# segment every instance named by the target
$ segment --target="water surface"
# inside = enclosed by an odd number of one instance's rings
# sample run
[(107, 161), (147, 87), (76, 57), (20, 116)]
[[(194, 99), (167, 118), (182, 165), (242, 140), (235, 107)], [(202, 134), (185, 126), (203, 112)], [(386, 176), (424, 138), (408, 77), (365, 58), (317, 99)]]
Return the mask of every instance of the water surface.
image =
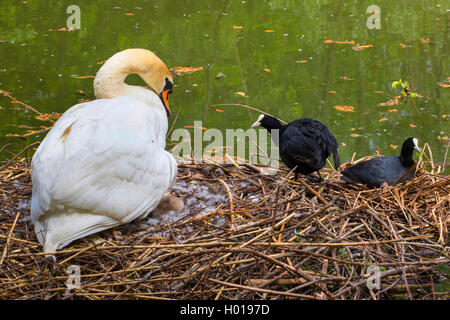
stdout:
[[(249, 1), (218, 0), (214, 1), (184, 0), (158, 1), (85, 1), (78, 4), (81, 10), (81, 29), (69, 32), (57, 30), (66, 26), (67, 8), (74, 1), (2, 1), (0, 5), (0, 74), (0, 88), (44, 113), (61, 112), (85, 99), (93, 99), (92, 78), (78, 79), (73, 76), (95, 75), (102, 62), (116, 52), (127, 48), (136, 47), (151, 49), (171, 67), (182, 66), (204, 67), (201, 71), (175, 78), (175, 87), (170, 103), (174, 115), (181, 108), (175, 127), (193, 126), (193, 120), (202, 120), (205, 128), (248, 128), (258, 117), (258, 112), (236, 107), (209, 107), (216, 104), (235, 103), (250, 105), (289, 121), (302, 117), (312, 117), (325, 123), (335, 135), (340, 144), (340, 159), (348, 162), (356, 151), (356, 157), (373, 154), (378, 146), (382, 153), (388, 155), (397, 154), (404, 139), (411, 136), (419, 138), (420, 142), (430, 144), (435, 161), (443, 161), (449, 134), (449, 88), (438, 85), (448, 80), (448, 57), (449, 5), (443, 1), (376, 1), (381, 10), (381, 29), (368, 29), (365, 22), (370, 15), (365, 11), (372, 1), (295, 1), (291, 0)], [(0, 146), (9, 143), (8, 150), (16, 152), (43, 135), (35, 135), (26, 138), (6, 137), (4, 135), (38, 129), (45, 124), (6, 97), (0, 95)], [(401, 93), (392, 89), (391, 83), (401, 78), (408, 81), (412, 91), (424, 96), (392, 106), (378, 106)], [(353, 112), (338, 111), (333, 106), (353, 106)], [(136, 84), (143, 83), (136, 77), (129, 77), (128, 82)], [(2, 151), (0, 159), (11, 157), (9, 153)], [(370, 45), (359, 50), (355, 45)]]

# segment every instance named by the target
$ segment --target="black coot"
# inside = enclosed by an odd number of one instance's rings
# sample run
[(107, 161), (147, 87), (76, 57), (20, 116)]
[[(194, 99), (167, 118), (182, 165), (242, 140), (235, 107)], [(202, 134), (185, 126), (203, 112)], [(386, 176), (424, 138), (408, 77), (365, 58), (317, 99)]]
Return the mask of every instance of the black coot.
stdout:
[[(385, 182), (389, 185), (394, 185), (415, 163), (412, 156), (414, 150), (420, 152), (420, 148), (418, 146), (418, 141), (416, 138), (410, 137), (403, 143), (400, 156), (395, 156), (374, 158), (357, 164), (341, 172), (343, 173), (342, 180), (348, 183), (359, 183), (366, 184), (369, 188), (380, 187)], [(413, 178), (415, 170), (411, 170), (411, 172), (401, 180), (406, 181)]]
[(326, 160), (332, 153), (334, 157), (334, 163), (336, 170), (340, 164), (338, 152), (338, 145), (335, 138), (325, 125), (316, 120), (308, 118), (299, 119), (285, 125), (282, 125), (278, 119), (267, 115), (262, 114), (252, 126), (253, 127), (261, 126), (268, 130), (274, 140), (275, 137), (273, 130), (278, 129), (279, 144), (275, 139), (274, 141), (279, 145), (279, 151), (281, 159), (290, 170), (297, 166), (295, 173), (297, 179), (298, 172), (305, 175), (321, 169), (325, 166)]

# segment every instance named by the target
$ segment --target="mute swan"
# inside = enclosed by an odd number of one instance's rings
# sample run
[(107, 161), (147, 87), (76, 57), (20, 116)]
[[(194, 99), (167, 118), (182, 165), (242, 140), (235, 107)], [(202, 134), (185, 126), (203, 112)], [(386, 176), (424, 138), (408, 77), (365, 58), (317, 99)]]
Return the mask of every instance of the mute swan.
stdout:
[[(374, 158), (357, 164), (341, 172), (344, 175), (340, 178), (345, 182), (354, 184), (359, 183), (366, 184), (369, 188), (384, 186), (382, 184), (393, 185), (415, 165), (413, 158), (413, 151), (421, 152), (418, 146), (418, 139), (411, 137), (404, 141), (402, 147), (400, 156), (395, 156)], [(401, 180), (406, 181), (410, 180), (414, 177), (415, 171), (411, 169), (410, 173)]]
[(261, 114), (252, 127), (262, 126), (269, 131), (275, 129), (279, 129), (279, 137), (280, 155), (282, 160), (290, 170), (297, 166), (295, 173), (296, 180), (298, 173), (304, 174), (308, 174), (321, 169), (325, 166), (326, 160), (332, 152), (334, 159), (334, 163), (336, 170), (340, 164), (338, 152), (338, 145), (336, 139), (326, 126), (317, 120), (306, 118), (296, 120), (283, 126), (278, 119), (267, 115)]
[[(32, 181), (33, 185), (31, 211), (37, 237), (45, 252), (55, 251), (64, 247), (73, 241), (91, 234), (144, 217), (156, 208), (168, 188), (175, 180), (177, 173), (177, 164), (172, 155), (165, 150), (165, 142), (170, 112), (167, 96), (172, 92), (173, 80), (167, 67), (153, 52), (143, 49), (129, 49), (117, 53), (105, 62), (98, 72), (94, 81), (94, 89), (97, 100), (76, 105), (67, 110), (55, 124), (40, 145), (32, 160)], [(150, 89), (125, 84), (124, 80), (128, 74), (138, 74), (146, 83)]]

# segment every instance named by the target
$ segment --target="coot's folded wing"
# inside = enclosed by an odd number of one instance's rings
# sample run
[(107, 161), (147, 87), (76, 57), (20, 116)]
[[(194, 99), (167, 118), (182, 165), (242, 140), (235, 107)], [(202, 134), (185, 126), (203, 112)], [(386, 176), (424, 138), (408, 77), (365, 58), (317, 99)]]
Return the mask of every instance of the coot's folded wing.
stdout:
[(325, 161), (322, 157), (322, 149), (320, 145), (318, 145), (317, 140), (313, 139), (310, 135), (303, 133), (306, 131), (294, 126), (288, 126), (284, 132), (281, 141), (280, 150), (281, 152), (293, 166), (297, 165), (306, 167), (312, 172), (320, 169), (325, 165)]

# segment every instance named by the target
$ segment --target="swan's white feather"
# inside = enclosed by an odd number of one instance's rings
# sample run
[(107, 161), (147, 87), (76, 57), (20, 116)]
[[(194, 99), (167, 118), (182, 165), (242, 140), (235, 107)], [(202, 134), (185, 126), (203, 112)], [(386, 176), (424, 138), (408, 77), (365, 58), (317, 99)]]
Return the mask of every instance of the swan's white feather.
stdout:
[(46, 252), (60, 249), (74, 240), (130, 221), (148, 214), (156, 207), (167, 189), (175, 180), (177, 172), (177, 164), (171, 154), (164, 150), (167, 130), (167, 118), (161, 111), (161, 102), (155, 93), (148, 102), (127, 95), (111, 99), (102, 99), (76, 105), (66, 111), (55, 124), (39, 147), (33, 158), (32, 164), (33, 192), (31, 210), (37, 235)]

